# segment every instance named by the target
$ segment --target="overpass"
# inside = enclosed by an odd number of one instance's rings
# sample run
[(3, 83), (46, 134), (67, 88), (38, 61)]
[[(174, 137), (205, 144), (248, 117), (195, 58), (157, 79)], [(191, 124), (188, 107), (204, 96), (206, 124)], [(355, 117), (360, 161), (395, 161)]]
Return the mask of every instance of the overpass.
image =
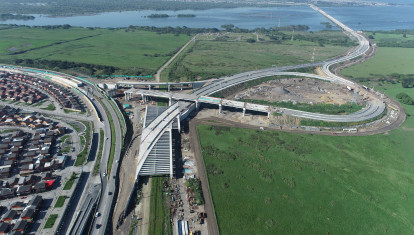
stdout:
[[(246, 110), (261, 112), (267, 113), (268, 117), (273, 112), (282, 112), (287, 115), (303, 118), (326, 121), (337, 122), (357, 122), (371, 119), (381, 114), (386, 109), (385, 104), (376, 97), (372, 97), (367, 103), (366, 107), (358, 112), (346, 115), (331, 115), (316, 113), (312, 113), (298, 110), (276, 107), (272, 107), (265, 105), (254, 104), (243, 102), (217, 98), (202, 95), (197, 91), (191, 94), (176, 93), (144, 90), (135, 89), (125, 90), (125, 99), (128, 100), (134, 95), (140, 95), (145, 102), (147, 96), (166, 98), (170, 99), (170, 103), (173, 101), (192, 101), (198, 109), (200, 103), (214, 104), (219, 106), (219, 112), (221, 112), (222, 107), (230, 107), (242, 109), (244, 115)], [(354, 83), (339, 77), (329, 77), (313, 74), (290, 72), (268, 71), (270, 70), (251, 73), (246, 73), (235, 75), (227, 79), (219, 80), (216, 82), (209, 85), (207, 89), (204, 86), (202, 93), (210, 95), (238, 84), (253, 80), (271, 76), (293, 76), (306, 77), (328, 81), (350, 87), (354, 89), (358, 86)], [(368, 92), (361, 88), (360, 94), (364, 96), (368, 96)]]
[(170, 105), (174, 101), (190, 101), (195, 103), (197, 110), (201, 102), (202, 103), (211, 104), (219, 106), (219, 112), (221, 112), (223, 106), (227, 107), (238, 108), (243, 110), (243, 116), (247, 110), (266, 113), (269, 116), (271, 112), (270, 106), (243, 102), (224, 99), (206, 96), (198, 96), (194, 94), (171, 93), (167, 92), (151, 91), (143, 90), (131, 89), (124, 92), (126, 100), (129, 100), (134, 94), (142, 96), (142, 100), (145, 101), (147, 96), (166, 98), (170, 99)]
[[(173, 175), (172, 150), (172, 128), (173, 122), (177, 119), (179, 123), (181, 107), (176, 103), (167, 108), (167, 109), (152, 120), (144, 120), (144, 128), (142, 132), (139, 152), (138, 165), (136, 175), (136, 183), (140, 175), (161, 175), (168, 174)], [(148, 106), (145, 113), (147, 118)]]
[(115, 86), (116, 88), (123, 87), (133, 87), (131, 88), (139, 87), (143, 87), (141, 86), (148, 87), (150, 91), (152, 87), (159, 86), (166, 86), (168, 91), (170, 91), (171, 87), (180, 87), (181, 91), (184, 87), (190, 87), (194, 89), (198, 88), (209, 82), (215, 81), (217, 79), (212, 79), (208, 80), (199, 81), (181, 82), (156, 82), (148, 81), (150, 82), (134, 81), (122, 81), (116, 82)]

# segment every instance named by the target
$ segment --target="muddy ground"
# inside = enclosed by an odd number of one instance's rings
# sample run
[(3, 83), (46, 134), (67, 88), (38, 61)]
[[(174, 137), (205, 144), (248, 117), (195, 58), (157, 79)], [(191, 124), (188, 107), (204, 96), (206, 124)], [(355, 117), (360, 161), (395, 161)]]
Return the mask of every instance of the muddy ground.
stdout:
[[(353, 91), (349, 91), (346, 86), (309, 78), (284, 78), (268, 81), (232, 95), (226, 98), (237, 100), (240, 99), (254, 99), (270, 101), (280, 101), (298, 103), (308, 103), (313, 104), (318, 103), (343, 104), (353, 101), (354, 95)], [(362, 97), (356, 95), (355, 99), (360, 104), (364, 103)]]

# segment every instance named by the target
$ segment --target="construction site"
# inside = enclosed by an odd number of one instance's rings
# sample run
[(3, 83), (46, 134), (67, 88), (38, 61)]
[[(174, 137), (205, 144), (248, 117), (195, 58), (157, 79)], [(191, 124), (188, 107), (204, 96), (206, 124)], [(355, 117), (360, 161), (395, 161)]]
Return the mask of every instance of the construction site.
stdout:
[(292, 102), (293, 104), (300, 103), (316, 104), (320, 103), (335, 104), (340, 105), (352, 102), (359, 104), (364, 104), (363, 97), (354, 95), (355, 94), (344, 86), (310, 78), (282, 78), (268, 81), (237, 93), (225, 98), (239, 100), (247, 99), (262, 100), (270, 102), (278, 101), (279, 102)]

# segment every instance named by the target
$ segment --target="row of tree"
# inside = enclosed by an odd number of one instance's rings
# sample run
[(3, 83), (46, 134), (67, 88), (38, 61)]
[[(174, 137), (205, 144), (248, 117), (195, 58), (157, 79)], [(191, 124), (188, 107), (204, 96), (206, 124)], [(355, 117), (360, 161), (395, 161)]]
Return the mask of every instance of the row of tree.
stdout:
[(104, 77), (116, 74), (123, 74), (133, 76), (144, 76), (153, 74), (154, 72), (153, 70), (142, 68), (120, 68), (112, 66), (84, 63), (68, 61), (56, 60), (34, 59), (17, 59), (13, 62), (15, 65), (19, 65), (47, 69), (62, 71), (66, 70), (70, 70), (75, 71), (81, 73), (85, 75), (94, 76)]
[[(247, 6), (251, 6), (252, 4), (245, 3), (219, 2), (194, 2), (172, 1), (162, 1), (158, 0), (154, 1), (140, 0), (71, 0), (70, 1), (64, 0), (1, 0), (0, 8), (0, 12), (24, 14), (43, 14), (64, 16), (73, 15), (107, 12), (143, 10), (184, 10), (189, 9), (196, 10), (200, 10), (216, 8), (231, 8)], [(260, 6), (260, 4), (254, 4), (252, 5)]]

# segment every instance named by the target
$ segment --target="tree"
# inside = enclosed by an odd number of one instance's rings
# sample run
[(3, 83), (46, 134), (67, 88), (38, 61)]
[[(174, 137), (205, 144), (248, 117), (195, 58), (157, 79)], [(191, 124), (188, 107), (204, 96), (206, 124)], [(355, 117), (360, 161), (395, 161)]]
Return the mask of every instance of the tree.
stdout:
[(409, 105), (413, 105), (414, 102), (412, 98), (405, 93), (399, 93), (395, 96), (401, 101), (401, 103)]

